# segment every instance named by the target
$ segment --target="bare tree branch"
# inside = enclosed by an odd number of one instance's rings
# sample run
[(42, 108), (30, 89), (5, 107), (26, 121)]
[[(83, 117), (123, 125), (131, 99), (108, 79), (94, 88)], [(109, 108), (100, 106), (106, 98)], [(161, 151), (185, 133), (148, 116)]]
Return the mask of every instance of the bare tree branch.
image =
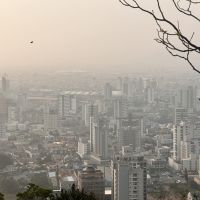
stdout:
[[(174, 5), (178, 11), (188, 16), (192, 17), (198, 21), (199, 22), (200, 22), (200, 18), (199, 18), (192, 13), (191, 9), (191, 5), (194, 4), (189, 0), (185, 0), (189, 2), (188, 8), (186, 9), (182, 8), (180, 5), (180, 0), (177, 1), (173, 0), (172, 0), (174, 4)], [(199, 1), (198, 3), (200, 3)]]
[[(177, 25), (173, 22), (168, 19), (162, 9), (161, 5), (160, 0), (156, 0), (158, 12), (156, 15), (154, 11), (152, 11), (148, 10), (142, 7), (138, 2), (138, 0), (119, 0), (124, 6), (129, 7), (135, 9), (137, 9), (146, 13), (153, 17), (158, 27), (157, 32), (158, 36), (159, 37), (154, 40), (157, 42), (165, 46), (166, 49), (172, 56), (181, 58), (182, 59), (186, 60), (192, 69), (197, 72), (200, 73), (200, 69), (193, 64), (190, 58), (190, 54), (194, 53), (196, 54), (200, 54), (200, 46), (196, 44), (193, 42), (194, 32), (193, 32), (191, 37), (190, 38), (183, 33), (182, 32), (178, 21)], [(191, 17), (197, 21), (198, 22), (200, 22), (200, 18), (199, 18), (193, 14), (192, 10), (192, 6), (194, 5), (200, 4), (200, 1), (188, 0), (184, 0), (182, 1), (188, 2), (188, 6), (184, 8), (181, 5), (181, 0), (172, 0), (173, 4), (177, 10), (178, 11), (182, 14)], [(166, 24), (167, 26), (169, 28), (166, 28)]]

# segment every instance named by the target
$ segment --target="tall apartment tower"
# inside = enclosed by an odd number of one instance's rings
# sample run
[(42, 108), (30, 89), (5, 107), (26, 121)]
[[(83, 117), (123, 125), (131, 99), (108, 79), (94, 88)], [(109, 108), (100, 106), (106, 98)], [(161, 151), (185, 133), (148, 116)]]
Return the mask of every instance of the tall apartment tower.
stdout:
[(190, 107), (192, 109), (196, 107), (195, 103), (196, 99), (196, 92), (194, 87), (192, 86), (188, 86), (187, 91), (187, 106), (190, 110)]
[(116, 88), (118, 91), (122, 91), (122, 78), (120, 77), (118, 77), (117, 80)]
[(199, 136), (200, 129), (200, 125), (198, 122), (193, 124), (194, 123), (186, 123), (182, 122), (179, 124), (175, 125), (173, 132), (173, 158), (177, 163), (181, 164), (182, 170), (186, 169), (191, 172), (197, 172), (199, 168), (199, 159), (200, 145), (199, 140), (200, 142), (200, 134)]
[(113, 200), (146, 200), (147, 198), (147, 177), (146, 166), (146, 162), (142, 156), (132, 154), (133, 150), (131, 146), (124, 146), (123, 148), (122, 146), (122, 150), (119, 155), (115, 155), (111, 163), (113, 182), (112, 190)]
[(173, 159), (177, 161), (178, 162), (180, 162), (182, 158), (183, 152), (182, 153), (182, 148), (184, 144), (182, 143), (185, 136), (190, 134), (191, 130), (190, 131), (191, 126), (190, 126), (186, 123), (182, 122), (180, 123), (175, 125), (173, 131)]
[(3, 92), (7, 92), (9, 89), (10, 84), (9, 86), (9, 80), (8, 80), (6, 75), (5, 74), (2, 78), (2, 90)]
[(196, 108), (196, 103), (197, 97), (196, 99), (197, 93), (197, 88), (192, 86), (187, 86), (189, 87), (181, 88), (179, 89), (176, 94), (175, 98), (175, 102), (176, 106), (186, 108), (191, 110), (192, 109)]
[(105, 186), (105, 182), (103, 174), (101, 171), (96, 169), (92, 166), (88, 166), (83, 169), (83, 170), (78, 172), (78, 187), (81, 191), (83, 188), (85, 192), (89, 193), (93, 193), (95, 196), (97, 200), (104, 200)]
[(82, 138), (79, 138), (78, 145), (78, 153), (82, 159), (83, 158), (84, 158), (88, 156), (90, 152), (90, 148), (89, 143), (86, 139)]
[(104, 96), (105, 100), (111, 100), (112, 98), (112, 85), (111, 87), (110, 83), (106, 83), (104, 87)]
[(0, 135), (4, 135), (5, 133), (6, 128), (6, 124), (8, 120), (8, 104), (7, 100), (4, 96), (4, 95), (0, 93)]
[(185, 108), (175, 108), (175, 118), (174, 116), (175, 120), (174, 118), (174, 124), (178, 124), (183, 121), (183, 122), (187, 122), (188, 118), (188, 110)]
[(138, 93), (142, 93), (144, 89), (144, 82), (142, 78), (139, 78), (136, 83), (136, 92)]
[(124, 118), (128, 116), (128, 103), (127, 98), (124, 98), (123, 96), (119, 96), (121, 97), (118, 97), (113, 100), (114, 110), (114, 119), (120, 118)]
[(70, 94), (70, 92), (68, 93), (63, 94), (58, 97), (58, 109), (59, 117), (60, 119), (64, 119), (69, 116), (69, 115), (74, 114), (77, 112), (77, 99), (76, 95)]
[(17, 114), (18, 121), (23, 123), (24, 122), (23, 113), (26, 111), (27, 107), (27, 95), (25, 94), (19, 94), (17, 98), (17, 106), (18, 116)]
[(98, 105), (90, 104), (86, 106), (87, 110), (87, 114), (86, 118), (89, 119), (89, 123), (90, 137), (90, 151), (93, 152), (94, 144), (93, 145), (94, 141), (94, 130), (93, 125), (95, 122), (97, 118), (98, 112)]
[(128, 96), (129, 85), (129, 81), (128, 77), (125, 77), (123, 80), (122, 85), (122, 89), (123, 95)]
[(119, 121), (117, 129), (117, 133), (120, 150), (121, 149), (123, 145), (124, 146), (132, 145), (134, 151), (139, 151), (141, 146), (141, 137), (143, 130), (143, 120), (140, 118), (135, 119), (130, 116), (126, 117), (128, 118), (123, 118), (119, 119)]
[(58, 115), (56, 110), (52, 108), (48, 105), (45, 105), (44, 112), (44, 127), (45, 131), (54, 131), (58, 129)]
[(146, 100), (148, 104), (156, 103), (155, 102), (156, 97), (155, 94), (155, 89), (150, 87), (146, 88)]
[(93, 134), (91, 140), (93, 140), (92, 143), (93, 147), (92, 148), (92, 152), (91, 152), (96, 158), (104, 160), (105, 159), (107, 159), (108, 155), (108, 133), (105, 119), (101, 118), (98, 118), (93, 124)]
[(96, 104), (91, 103), (87, 103), (83, 105), (82, 106), (82, 119), (84, 122), (85, 126), (89, 127), (90, 125), (90, 120), (91, 122), (90, 118), (92, 117), (96, 117), (98, 114), (99, 110), (99, 106)]

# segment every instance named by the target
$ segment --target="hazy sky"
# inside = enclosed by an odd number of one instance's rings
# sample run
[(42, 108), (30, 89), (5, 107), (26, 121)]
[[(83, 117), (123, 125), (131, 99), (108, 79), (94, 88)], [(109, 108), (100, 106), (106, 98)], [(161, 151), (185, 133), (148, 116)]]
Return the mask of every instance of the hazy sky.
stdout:
[[(185, 63), (169, 56), (163, 47), (154, 42), (156, 35), (155, 24), (152, 19), (140, 12), (124, 7), (116, 0), (0, 0), (0, 71), (3, 72), (14, 70), (42, 70), (81, 69), (104, 70), (110, 68), (118, 70), (119, 66), (123, 66), (123, 69), (135, 71), (136, 69), (147, 68), (156, 68), (162, 71), (164, 69), (171, 66), (175, 66), (179, 63), (179, 67)], [(33, 39), (34, 43), (30, 44)]]

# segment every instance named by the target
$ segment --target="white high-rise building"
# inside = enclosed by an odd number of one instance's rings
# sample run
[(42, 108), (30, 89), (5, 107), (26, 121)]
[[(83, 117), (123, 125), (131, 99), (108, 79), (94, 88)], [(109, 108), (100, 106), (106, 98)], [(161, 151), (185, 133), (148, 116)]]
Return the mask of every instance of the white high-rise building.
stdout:
[(82, 138), (79, 138), (78, 145), (78, 153), (82, 159), (83, 158), (84, 158), (88, 156), (90, 152), (90, 146), (88, 141)]
[(89, 124), (90, 132), (90, 141), (89, 139), (90, 145), (90, 151), (93, 152), (94, 144), (93, 145), (94, 141), (94, 139), (93, 141), (94, 136), (93, 132), (94, 133), (93, 125), (95, 121), (95, 118), (94, 117), (90, 117), (90, 124), (89, 122), (90, 126)]
[(181, 123), (174, 126), (173, 135), (173, 160), (180, 164), (182, 170), (186, 169), (189, 171), (195, 171), (197, 172), (199, 168), (199, 164), (200, 146), (200, 138), (199, 131), (200, 133), (200, 128), (199, 124), (193, 124), (181, 122)]
[(133, 150), (131, 146), (124, 146), (126, 147), (122, 147), (122, 152), (121, 150), (120, 154), (116, 155), (115, 156), (111, 163), (113, 182), (113, 189), (112, 187), (113, 195), (113, 200), (146, 200), (147, 198), (147, 180), (146, 165), (146, 161), (145, 161), (143, 156), (135, 155), (133, 154)]
[(185, 167), (188, 171), (195, 171), (197, 172), (199, 167), (199, 163), (200, 147), (200, 134), (199, 136), (200, 128), (199, 124), (193, 124), (195, 125), (190, 125), (189, 134), (183, 137), (182, 146), (181, 144), (182, 152), (182, 168), (184, 171)]
[(94, 132), (93, 123), (94, 125), (96, 118), (97, 120), (98, 110), (98, 105), (94, 105), (92, 104), (90, 105), (89, 105), (86, 107), (87, 109), (88, 116), (85, 116), (88, 118), (89, 116), (89, 121), (90, 137), (90, 151), (93, 152), (94, 148)]
[[(191, 129), (190, 129), (191, 127), (187, 124), (183, 122), (180, 123), (174, 126), (173, 133), (173, 159), (177, 161), (178, 162), (180, 162), (182, 158), (182, 154), (185, 158), (186, 152), (184, 154), (184, 152), (186, 148), (185, 144), (183, 142), (183, 138), (190, 133)], [(183, 153), (182, 150), (182, 146), (183, 148)]]

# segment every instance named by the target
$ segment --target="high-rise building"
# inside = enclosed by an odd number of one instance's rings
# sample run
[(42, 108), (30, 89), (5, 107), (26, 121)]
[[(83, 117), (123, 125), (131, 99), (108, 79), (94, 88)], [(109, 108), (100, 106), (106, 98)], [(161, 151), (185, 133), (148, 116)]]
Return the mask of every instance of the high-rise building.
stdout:
[(121, 91), (122, 91), (122, 78), (120, 77), (118, 77), (117, 80), (116, 90)]
[(93, 139), (94, 137), (94, 132), (93, 125), (95, 121), (96, 118), (94, 117), (90, 117), (90, 121), (89, 125), (90, 131), (90, 142), (89, 140), (90, 144), (90, 152), (93, 152), (94, 144), (93, 145), (94, 141)]
[(6, 130), (6, 124), (8, 121), (8, 104), (7, 100), (4, 96), (4, 95), (0, 93), (0, 135), (4, 135)]
[(185, 108), (175, 108), (175, 118), (174, 116), (175, 120), (174, 118), (174, 124), (178, 124), (183, 121), (183, 122), (187, 122), (188, 118), (188, 110)]
[(136, 92), (136, 85), (135, 80), (129, 80), (128, 83), (128, 97), (133, 98), (135, 96)]
[(188, 130), (189, 130), (187, 134), (183, 135), (183, 139), (181, 142), (181, 158), (182, 168), (184, 171), (185, 167), (188, 171), (196, 171), (197, 173), (199, 166), (199, 162), (200, 146), (200, 142), (199, 144), (200, 138), (200, 134), (199, 136), (200, 128), (200, 124), (198, 123), (194, 123), (196, 124), (190, 124)]
[(17, 98), (17, 117), (19, 122), (23, 122), (23, 113), (26, 111), (27, 107), (27, 95), (25, 94), (19, 94)]
[(48, 107), (50, 106), (48, 105), (46, 105), (44, 111), (44, 127), (45, 131), (53, 131), (58, 130), (58, 115), (56, 109)]
[(6, 75), (5, 74), (2, 78), (2, 90), (3, 92), (7, 92), (9, 89), (9, 80), (8, 80)]
[(196, 95), (195, 88), (192, 86), (188, 86), (187, 91), (187, 108), (191, 109), (195, 108)]
[(174, 127), (173, 134), (173, 160), (180, 165), (179, 169), (185, 170), (186, 169), (189, 171), (197, 172), (199, 168), (199, 163), (200, 145), (199, 140), (200, 142), (200, 134), (199, 136), (200, 128), (200, 124), (198, 123), (193, 123), (195, 124), (181, 122), (180, 124), (176, 124)]
[(139, 78), (136, 83), (136, 92), (138, 93), (142, 93), (144, 89), (144, 82), (142, 78)]
[(113, 200), (146, 200), (147, 198), (147, 181), (146, 162), (143, 156), (136, 155), (132, 154), (133, 150), (131, 146), (124, 146), (126, 147), (122, 147), (122, 152), (121, 150), (120, 154), (115, 155), (111, 163), (113, 181), (113, 185), (112, 190)]
[(129, 81), (128, 77), (125, 77), (123, 80), (122, 89), (123, 95), (128, 96), (129, 86)]
[(87, 104), (85, 107), (85, 120), (88, 120), (86, 121), (85, 121), (85, 125), (87, 125), (88, 123), (87, 121), (89, 120), (89, 125), (90, 137), (90, 151), (93, 152), (94, 142), (93, 137), (94, 139), (94, 132), (93, 125), (97, 117), (98, 113), (98, 105), (91, 104)]
[(16, 107), (15, 105), (11, 105), (9, 106), (8, 107), (8, 122), (10, 123), (16, 121), (17, 117), (15, 116), (17, 116), (17, 112)]
[(150, 87), (149, 86), (146, 90), (146, 99), (148, 104), (156, 103), (155, 102), (156, 98), (155, 93), (155, 89)]
[(91, 122), (90, 118), (93, 117), (95, 118), (98, 114), (99, 110), (99, 106), (95, 104), (91, 103), (87, 103), (83, 105), (82, 106), (82, 118), (84, 122), (85, 126), (88, 126), (86, 127), (90, 126), (90, 120)]
[(180, 123), (175, 125), (173, 131), (173, 159), (177, 161), (178, 162), (180, 162), (182, 158), (181, 155), (183, 155), (181, 150), (181, 146), (185, 145), (182, 143), (184, 136), (188, 135), (190, 132), (190, 126), (187, 124), (183, 122)]
[(69, 93), (64, 94), (59, 96), (58, 99), (58, 110), (60, 119), (64, 119), (68, 117), (68, 116), (72, 114), (76, 114), (77, 110), (77, 99), (76, 95), (74, 95), (69, 92)]
[(189, 87), (182, 88), (177, 91), (175, 98), (175, 105), (178, 107), (186, 108), (191, 110), (192, 109), (196, 108), (196, 103), (197, 97), (196, 99), (197, 93), (197, 88), (192, 86), (187, 86)]
[(95, 196), (97, 200), (104, 200), (105, 186), (105, 182), (103, 174), (101, 171), (96, 169), (92, 166), (88, 166), (83, 169), (83, 170), (78, 172), (78, 187), (81, 191), (83, 188), (85, 192), (89, 193), (93, 193)]
[(118, 119), (119, 121), (119, 127), (117, 127), (117, 132), (118, 138), (119, 146), (121, 149), (123, 145), (124, 146), (132, 145), (134, 151), (139, 151), (141, 146), (141, 137), (143, 130), (143, 121), (141, 118), (135, 119), (131, 117), (133, 116), (128, 116), (130, 117)]
[(104, 96), (105, 100), (111, 100), (112, 98), (112, 85), (111, 87), (110, 83), (106, 83), (104, 87)]
[(92, 148), (92, 152), (91, 152), (96, 158), (104, 160), (105, 159), (107, 159), (108, 155), (108, 133), (106, 124), (106, 120), (102, 118), (98, 118), (93, 124), (93, 134), (91, 140), (93, 140), (92, 143), (93, 147)]
[(81, 158), (87, 157), (88, 156), (90, 152), (90, 148), (89, 143), (86, 139), (80, 138), (79, 137), (78, 146), (78, 154), (79, 154)]
[(127, 117), (128, 115), (128, 103), (127, 98), (125, 98), (121, 96), (119, 97), (118, 97), (113, 100), (114, 110), (114, 119), (123, 118)]

